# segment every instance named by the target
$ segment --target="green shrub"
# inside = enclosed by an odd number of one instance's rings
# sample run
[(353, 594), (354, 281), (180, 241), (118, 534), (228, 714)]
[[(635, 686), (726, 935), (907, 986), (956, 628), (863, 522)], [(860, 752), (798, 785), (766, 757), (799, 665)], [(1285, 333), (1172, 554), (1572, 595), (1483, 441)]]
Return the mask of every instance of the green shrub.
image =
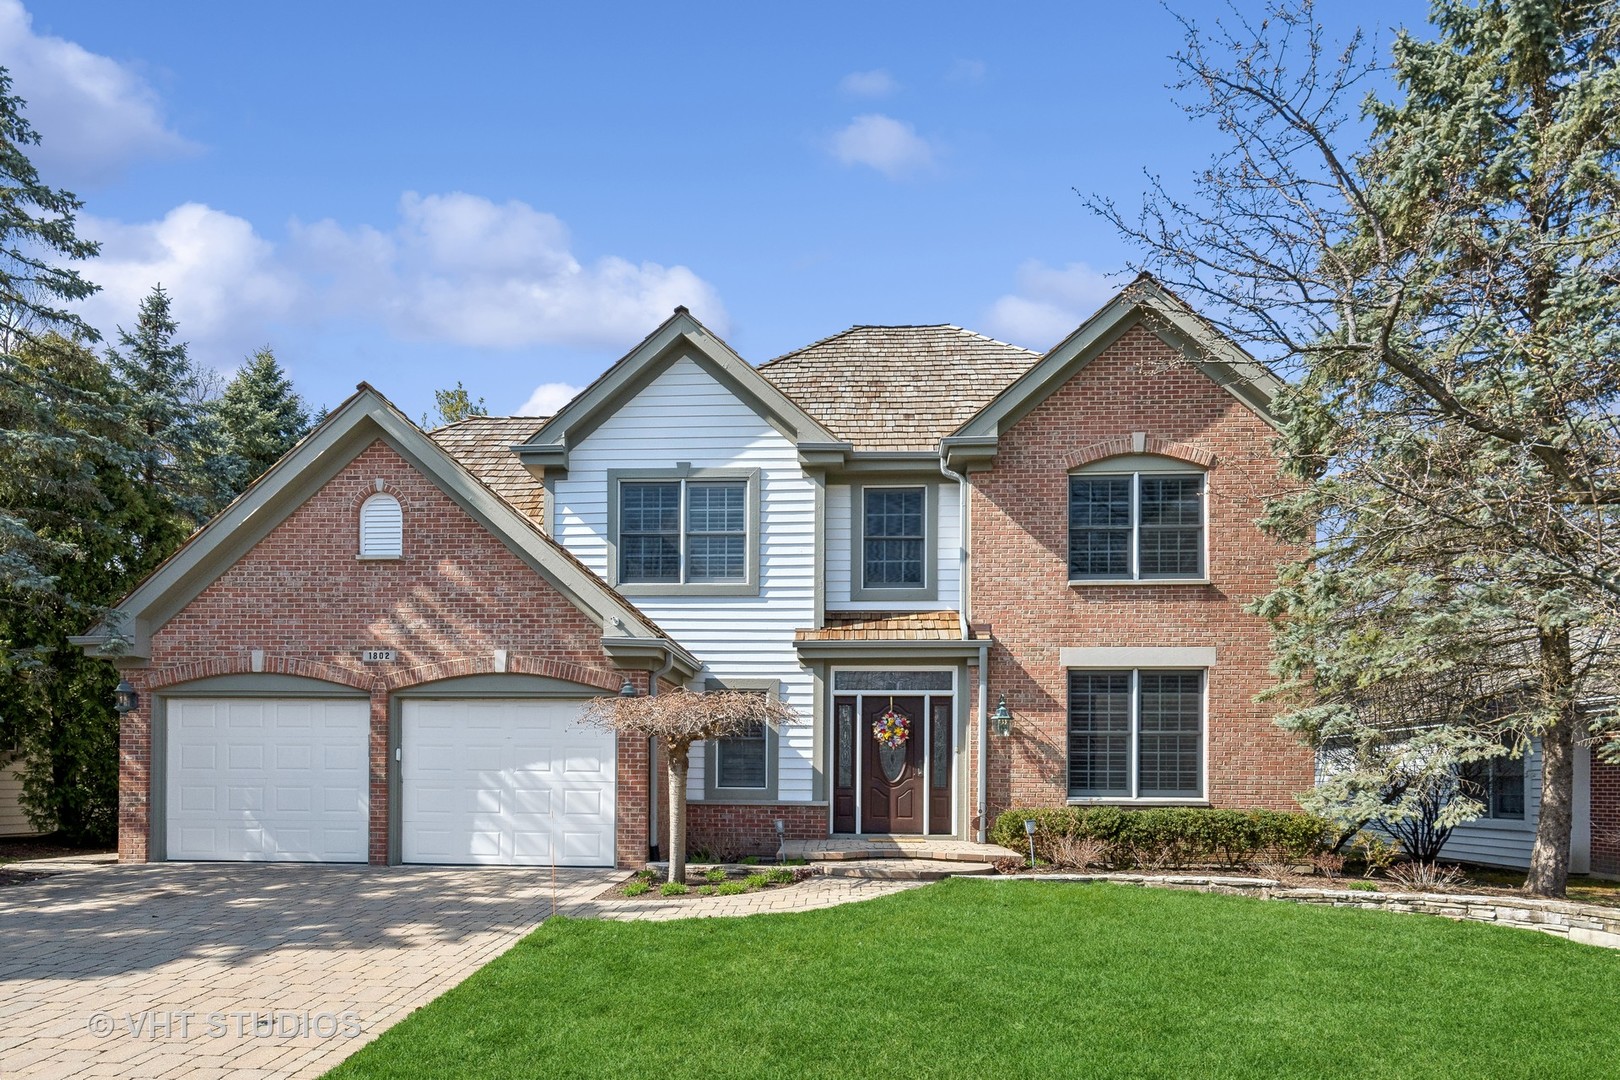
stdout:
[(712, 884), (706, 884), (697, 888), (695, 891), (697, 895), (706, 897), (715, 895), (716, 891), (716, 886)]
[(645, 868), (636, 872), (635, 876), (641, 880), (649, 883), (655, 881), (661, 876), (659, 871), (652, 868)]
[(761, 861), (757, 855), (744, 856), (740, 861), (741, 864), (751, 866), (756, 865)]
[(1363, 880), (1347, 882), (1346, 888), (1353, 891), (1378, 892), (1379, 888), (1375, 882)]
[(651, 886), (646, 880), (636, 880), (627, 884), (623, 890), (624, 895), (628, 897), (634, 897), (646, 894), (651, 890)]
[(1261, 810), (1235, 810), (1180, 807), (1133, 809), (1110, 806), (1009, 809), (997, 818), (990, 839), (1019, 853), (1029, 850), (1023, 821), (1036, 820), (1035, 847), (1038, 860), (1052, 860), (1055, 841), (1092, 839), (1102, 844), (1104, 862), (1113, 867), (1154, 869), (1206, 865), (1232, 868), (1247, 865), (1261, 858), (1308, 859), (1325, 850), (1331, 840), (1329, 823), (1304, 813)]
[(689, 891), (688, 886), (681, 882), (670, 881), (663, 884), (659, 890), (660, 894), (664, 896), (675, 896), (686, 895)]
[(704, 876), (707, 882), (711, 884), (718, 884), (728, 880), (728, 873), (722, 868), (716, 867), (708, 870)]
[(742, 882), (738, 881), (729, 881), (715, 887), (717, 895), (724, 896), (728, 896), (742, 894), (748, 892), (748, 886)]
[(784, 867), (777, 867), (766, 872), (766, 879), (773, 884), (790, 884), (794, 883), (796, 876), (793, 869)]
[(747, 876), (744, 880), (745, 885), (749, 890), (762, 888), (770, 881), (765, 873), (755, 873)]

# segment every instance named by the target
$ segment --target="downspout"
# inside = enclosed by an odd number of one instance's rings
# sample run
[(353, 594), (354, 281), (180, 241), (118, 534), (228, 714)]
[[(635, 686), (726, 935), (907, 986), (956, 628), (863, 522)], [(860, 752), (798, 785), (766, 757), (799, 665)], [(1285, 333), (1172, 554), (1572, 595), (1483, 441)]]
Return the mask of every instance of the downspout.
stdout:
[[(979, 823), (976, 833), (977, 842), (985, 844), (987, 837), (988, 767), (988, 679), (987, 670), (989, 641), (982, 641), (978, 647), (978, 669), (976, 714), (978, 725), (977, 819)], [(965, 641), (970, 637), (971, 617), (970, 540), (971, 522), (968, 485), (965, 475), (952, 471), (942, 450), (940, 461), (940, 472), (957, 483), (959, 510), (959, 620), (961, 636)]]
[[(649, 737), (649, 857), (658, 851), (659, 817), (658, 818), (659, 801), (657, 796), (658, 776), (657, 750), (658, 746), (656, 737)], [(657, 697), (658, 681), (671, 670), (676, 662), (672, 649), (667, 655), (663, 666), (652, 673), (649, 682), (648, 697)]]

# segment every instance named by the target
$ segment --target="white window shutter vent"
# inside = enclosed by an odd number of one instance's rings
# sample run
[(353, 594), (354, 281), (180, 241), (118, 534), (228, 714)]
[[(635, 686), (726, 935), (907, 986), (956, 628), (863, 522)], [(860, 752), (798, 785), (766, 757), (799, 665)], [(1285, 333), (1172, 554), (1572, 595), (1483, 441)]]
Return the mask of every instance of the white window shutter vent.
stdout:
[(397, 558), (402, 556), (402, 538), (403, 528), (401, 507), (396, 498), (386, 494), (377, 494), (366, 499), (361, 508), (360, 519), (360, 557), (365, 558)]

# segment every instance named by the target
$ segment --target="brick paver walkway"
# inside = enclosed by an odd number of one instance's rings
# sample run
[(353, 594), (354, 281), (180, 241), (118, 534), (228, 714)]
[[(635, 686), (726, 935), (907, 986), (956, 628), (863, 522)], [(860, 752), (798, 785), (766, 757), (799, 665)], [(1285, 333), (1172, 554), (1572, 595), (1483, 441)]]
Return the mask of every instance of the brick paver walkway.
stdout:
[(729, 917), (814, 910), (883, 896), (921, 886), (925, 882), (833, 877), (818, 877), (795, 885), (730, 896), (664, 898), (655, 896), (631, 898), (611, 897), (573, 904), (564, 910), (569, 916), (602, 918), (628, 921), (641, 920), (661, 921), (686, 918)]
[[(551, 914), (553, 892), (550, 870), (216, 864), (161, 864), (78, 869), (43, 881), (0, 888), (0, 1077), (254, 1078), (319, 1076), (412, 1010), (458, 983)], [(587, 904), (623, 872), (558, 870), (555, 896), (562, 911)]]

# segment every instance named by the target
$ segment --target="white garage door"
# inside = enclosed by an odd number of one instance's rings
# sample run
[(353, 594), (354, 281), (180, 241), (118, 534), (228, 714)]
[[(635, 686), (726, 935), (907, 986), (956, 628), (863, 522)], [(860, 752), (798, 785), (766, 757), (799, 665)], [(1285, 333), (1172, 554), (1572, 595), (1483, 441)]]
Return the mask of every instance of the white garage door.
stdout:
[(589, 866), (614, 863), (615, 741), (611, 733), (580, 724), (584, 701), (483, 699), (479, 700), (406, 700), (402, 710), (402, 859), (409, 863)]
[(367, 862), (368, 818), (367, 762), (369, 702), (365, 700), (234, 698), (208, 699), (173, 698), (167, 704), (166, 854), (170, 859)]

